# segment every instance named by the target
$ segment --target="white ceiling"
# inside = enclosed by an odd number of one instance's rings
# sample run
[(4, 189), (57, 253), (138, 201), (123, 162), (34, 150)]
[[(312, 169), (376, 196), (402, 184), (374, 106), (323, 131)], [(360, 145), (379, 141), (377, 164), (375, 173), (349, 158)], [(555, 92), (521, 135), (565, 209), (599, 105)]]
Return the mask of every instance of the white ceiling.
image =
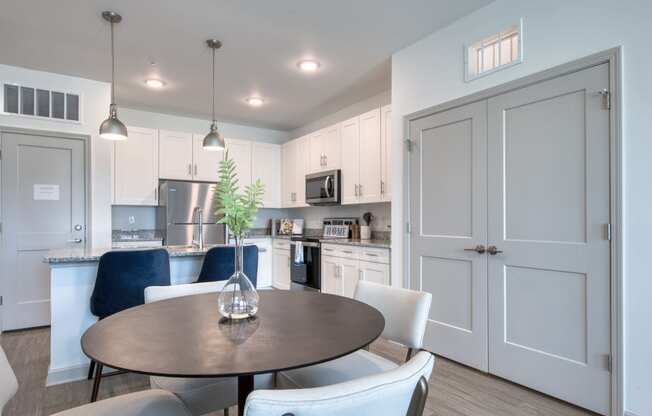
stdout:
[[(120, 105), (175, 114), (203, 117), (210, 117), (210, 51), (205, 45), (204, 40), (215, 36), (225, 44), (217, 53), (216, 110), (220, 119), (285, 130), (293, 129), (333, 111), (388, 89), (390, 85), (390, 57), (392, 53), (484, 5), (491, 0), (188, 0), (0, 0), (0, 63), (106, 81), (110, 81), (109, 26), (100, 16), (102, 10), (113, 10), (123, 15), (123, 22), (116, 26), (117, 82), (117, 100)], [(308, 57), (318, 58), (323, 67), (317, 74), (307, 75), (296, 70), (296, 61)], [(142, 82), (148, 75), (157, 75), (167, 82), (166, 88), (158, 91), (147, 89)], [(265, 97), (267, 103), (261, 108), (249, 108), (243, 100), (252, 93)]]

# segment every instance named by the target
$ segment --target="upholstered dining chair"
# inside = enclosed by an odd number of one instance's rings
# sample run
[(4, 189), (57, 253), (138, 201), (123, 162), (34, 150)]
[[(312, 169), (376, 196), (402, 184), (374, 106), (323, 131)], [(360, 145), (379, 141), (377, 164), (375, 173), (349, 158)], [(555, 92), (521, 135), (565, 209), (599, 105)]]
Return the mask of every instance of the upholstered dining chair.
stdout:
[[(169, 254), (165, 249), (155, 249), (153, 250), (139, 250), (111, 251), (104, 254), (100, 257), (95, 284), (90, 301), (91, 312), (101, 320), (116, 313), (132, 307), (144, 304), (144, 289), (149, 286), (156, 285), (170, 285), (170, 277)], [(93, 378), (97, 363), (91, 361), (88, 375), (88, 379)], [(97, 368), (100, 372), (97, 386), (102, 378), (101, 369)], [(98, 391), (95, 387), (93, 395)]]
[(422, 350), (403, 365), (388, 371), (332, 385), (314, 388), (283, 390), (256, 390), (247, 397), (244, 416), (266, 416), (273, 415), (296, 416), (359, 416), (363, 415), (386, 416), (422, 416), (428, 392), (427, 381), (431, 374), (435, 359), (433, 354)]
[[(408, 348), (406, 360), (410, 359), (414, 352), (422, 348), (424, 335), (431, 304), (432, 295), (428, 293), (405, 289), (395, 288), (380, 284), (364, 281), (359, 281), (354, 296), (358, 300), (379, 309), (385, 319), (385, 327), (381, 336), (404, 346)], [(319, 387), (343, 382), (395, 369), (397, 364), (380, 356), (366, 350), (360, 350), (341, 358), (305, 368), (280, 372), (276, 381), (278, 388), (308, 388)]]
[[(228, 408), (237, 405), (237, 378), (233, 377), (211, 378), (180, 378), (152, 376), (150, 382), (152, 388), (166, 390), (176, 395), (188, 408), (193, 415), (200, 415), (224, 409), (224, 415), (228, 415)], [(226, 279), (221, 281), (185, 284), (168, 286), (157, 286), (147, 287), (144, 292), (145, 302), (149, 303), (177, 297), (216, 292), (220, 291), (226, 283)], [(273, 388), (273, 375), (269, 375), (257, 375), (254, 380), (256, 388)]]
[[(229, 246), (218, 246), (208, 250), (205, 256), (200, 273), (196, 283), (200, 283), (214, 281), (228, 280), (235, 271), (235, 265), (234, 261), (235, 251), (235, 247)], [(255, 287), (257, 283), (258, 253), (258, 247), (255, 245), (245, 245), (243, 248), (243, 260), (244, 272)]]
[[(170, 393), (162, 390), (147, 390), (115, 397), (88, 404), (58, 413), (53, 416), (113, 416), (117, 415), (126, 416), (191, 416), (185, 406), (177, 397)], [(18, 384), (14, 373), (1, 346), (0, 348), (0, 415), (9, 400), (14, 396), (18, 388)]]

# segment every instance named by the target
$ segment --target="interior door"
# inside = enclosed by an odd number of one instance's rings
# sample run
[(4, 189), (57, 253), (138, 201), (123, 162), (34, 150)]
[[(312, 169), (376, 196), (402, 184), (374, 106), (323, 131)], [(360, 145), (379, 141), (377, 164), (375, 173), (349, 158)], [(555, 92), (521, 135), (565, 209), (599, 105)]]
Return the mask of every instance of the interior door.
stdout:
[(192, 134), (173, 131), (159, 130), (159, 177), (166, 179), (192, 180), (193, 175), (193, 147)]
[(211, 151), (203, 149), (203, 143), (204, 135), (193, 134), (193, 179), (197, 181), (217, 182), (219, 178), (218, 170), (219, 168), (219, 164), (224, 158), (224, 151)]
[(360, 178), (358, 191), (359, 201), (365, 203), (374, 202), (378, 202), (382, 200), (381, 189), (381, 134), (380, 109), (375, 109), (360, 116), (360, 139), (359, 162), (359, 172)]
[(42, 260), (50, 249), (84, 246), (86, 224), (85, 213), (85, 148), (83, 140), (48, 137), (18, 133), (2, 133), (2, 205), (3, 221), (2, 244), (2, 266), (0, 270), (5, 285), (4, 299), (3, 330), (9, 330), (50, 325), (50, 292), (49, 267)]
[(358, 187), (360, 176), (360, 137), (359, 118), (355, 117), (342, 123), (341, 128), (341, 143), (342, 147), (341, 158), (341, 192), (342, 204), (352, 204), (358, 202)]
[(610, 244), (607, 239), (606, 226), (609, 221), (609, 113), (599, 92), (609, 88), (609, 72), (607, 64), (595, 67), (518, 90), (490, 99), (488, 105), (489, 173), (488, 242), (502, 252), (489, 256), (489, 368), (492, 373), (603, 414), (609, 413), (610, 395), (610, 378), (607, 363), (610, 352), (610, 293), (609, 273)]
[(411, 288), (430, 292), (433, 297), (424, 343), (426, 348), (436, 353), (484, 371), (488, 369), (487, 360), (487, 259), (482, 250), (474, 251), (473, 247), (486, 245), (486, 222), (487, 187), (486, 170), (486, 102), (479, 102), (419, 119), (410, 123), (410, 138), (412, 145), (410, 169), (411, 215)]

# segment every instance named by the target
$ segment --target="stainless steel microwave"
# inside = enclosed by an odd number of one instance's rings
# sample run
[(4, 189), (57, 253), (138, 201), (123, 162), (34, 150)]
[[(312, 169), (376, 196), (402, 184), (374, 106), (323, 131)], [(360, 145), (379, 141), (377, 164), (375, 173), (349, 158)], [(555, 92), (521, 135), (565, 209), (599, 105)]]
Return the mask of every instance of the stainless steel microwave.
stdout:
[(332, 170), (306, 175), (306, 203), (310, 205), (339, 205), (341, 202), (341, 175), (340, 170)]

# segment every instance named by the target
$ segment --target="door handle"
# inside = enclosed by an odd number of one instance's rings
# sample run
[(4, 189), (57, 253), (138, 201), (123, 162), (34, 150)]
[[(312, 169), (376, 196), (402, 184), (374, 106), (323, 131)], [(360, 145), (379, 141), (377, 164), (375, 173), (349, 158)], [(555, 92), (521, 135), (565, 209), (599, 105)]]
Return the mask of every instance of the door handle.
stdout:
[(188, 175), (192, 175), (192, 164), (188, 164)]
[(329, 183), (331, 179), (331, 175), (327, 175), (324, 182), (324, 190), (326, 194), (326, 197), (329, 198), (331, 197), (329, 190)]
[(198, 172), (198, 166), (196, 163), (194, 166), (194, 175), (197, 176)]
[(474, 251), (479, 254), (481, 254), (485, 253), (486, 250), (484, 245), (476, 245), (475, 247), (471, 248), (465, 248), (464, 251)]
[(80, 238), (75, 238), (77, 239), (73, 239), (66, 241), (69, 243), (81, 243), (83, 240)]
[(358, 196), (359, 195), (358, 186), (360, 186), (356, 184), (355, 186), (355, 190), (354, 192), (355, 196)]
[(496, 246), (495, 246), (492, 245), (487, 247), (487, 252), (491, 255), (495, 255), (503, 252), (502, 250), (498, 250)]
[(358, 192), (359, 196), (362, 196), (363, 192), (363, 190), (362, 192), (363, 187), (360, 183), (358, 186)]

